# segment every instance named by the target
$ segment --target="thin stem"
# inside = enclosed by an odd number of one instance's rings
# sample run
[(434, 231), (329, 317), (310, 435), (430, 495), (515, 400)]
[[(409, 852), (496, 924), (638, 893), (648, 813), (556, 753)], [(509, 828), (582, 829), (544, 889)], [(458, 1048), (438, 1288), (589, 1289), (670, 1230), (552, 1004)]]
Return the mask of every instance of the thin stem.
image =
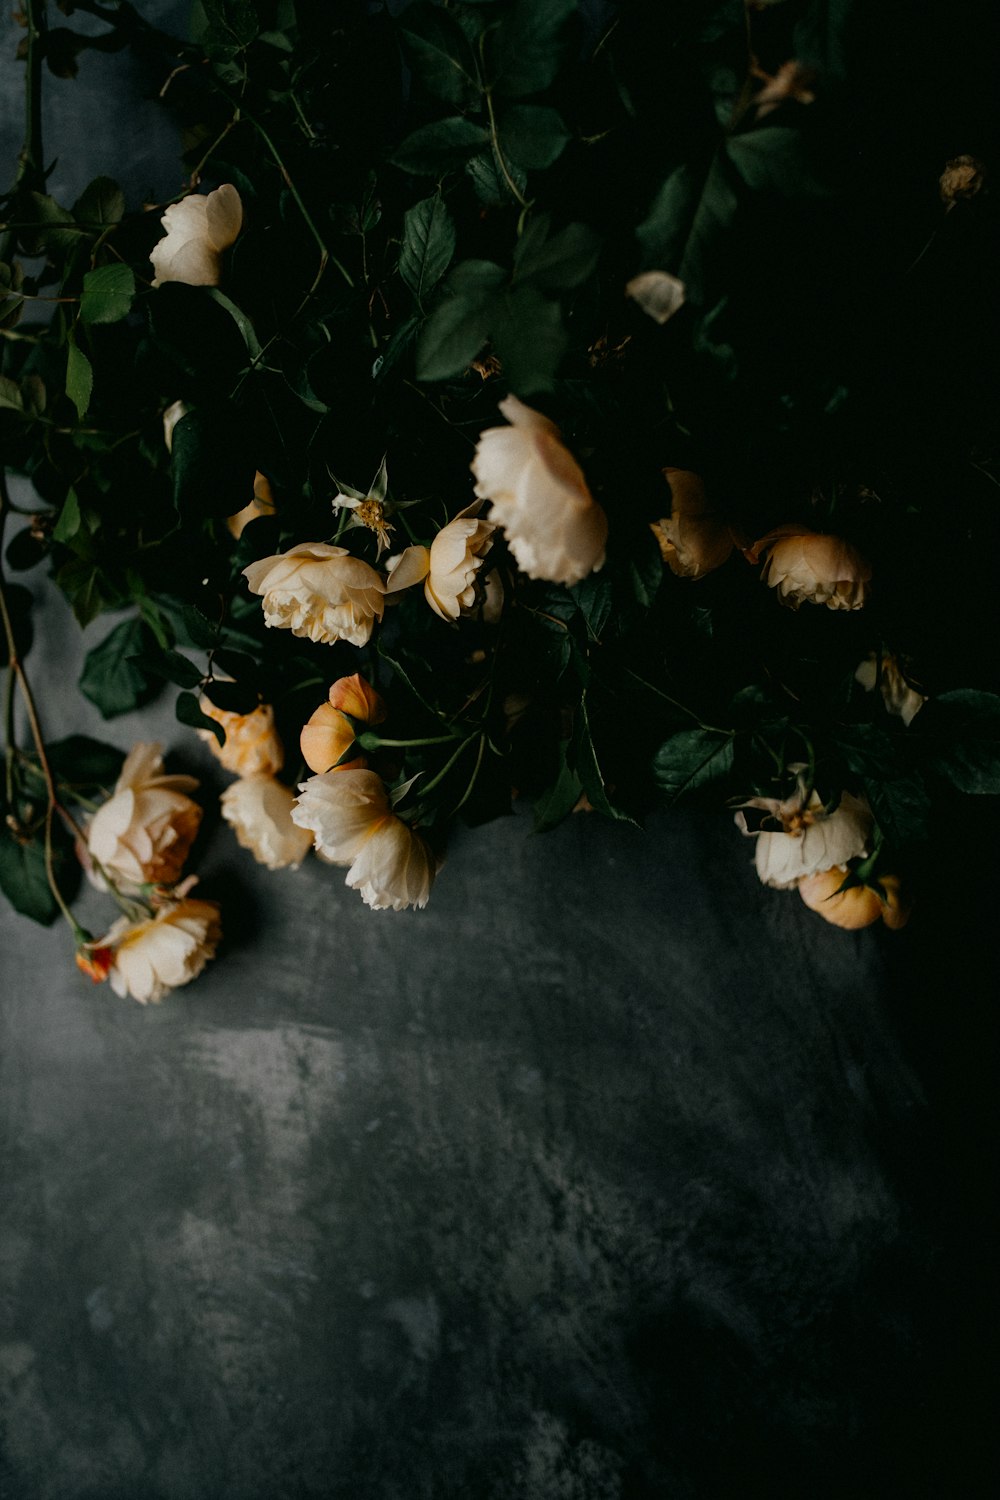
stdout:
[(624, 672), (640, 685), (661, 698), (694, 720), (700, 728), (708, 732), (717, 733), (731, 738), (735, 731), (704, 723), (696, 713), (680, 702), (648, 682), (626, 666)]
[(14, 714), (14, 697), (15, 675), (12, 667), (8, 667), (6, 675), (4, 694), (5, 767), (5, 790), (7, 807), (12, 808), (14, 797), (14, 764), (16, 752)]
[[(477, 736), (470, 736), (462, 740), (455, 751), (431, 780), (425, 783), (421, 790), (421, 799), (442, 781), (455, 764), (467, 746), (471, 744)], [(478, 738), (482, 740), (481, 734)]]
[(453, 809), (453, 815), (459, 812), (468, 800), (473, 791), (482, 762), (486, 745), (486, 734), (481, 734), (479, 738), (479, 748), (472, 774), (462, 797)]
[(406, 748), (426, 746), (453, 742), (463, 737), (454, 733), (441, 736), (410, 739), (392, 739), (382, 738), (370, 730), (358, 737), (358, 744), (368, 751), (381, 748)]
[(530, 207), (530, 201), (524, 197), (510, 171), (502, 150), (500, 143), (492, 97), (492, 92), (490, 88), (486, 88), (484, 92), (487, 108), (492, 148), (497, 162), (509, 189), (520, 207), (525, 210)]

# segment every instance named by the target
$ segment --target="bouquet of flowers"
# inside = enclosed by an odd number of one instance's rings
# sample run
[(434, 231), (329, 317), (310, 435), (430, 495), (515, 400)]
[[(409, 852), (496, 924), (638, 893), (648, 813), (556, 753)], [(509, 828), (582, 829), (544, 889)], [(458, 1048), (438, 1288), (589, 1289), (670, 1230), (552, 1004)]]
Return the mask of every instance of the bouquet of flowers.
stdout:
[[(121, 752), (78, 734), (49, 739), (29, 683), (32, 592), (12, 576), (46, 567), (83, 629), (110, 612), (117, 621), (88, 652), (79, 690), (108, 718), (141, 708), (172, 684), (179, 723), (207, 740), (233, 779), (221, 807), (240, 844), (270, 869), (294, 868), (314, 849), (373, 910), (426, 905), (455, 819), (478, 825), (530, 800), (539, 831), (583, 809), (630, 821), (689, 796), (722, 810), (752, 842), (758, 875), (841, 927), (904, 923), (913, 891), (933, 881), (934, 820), (962, 817), (967, 798), (1000, 793), (1000, 700), (989, 618), (998, 535), (996, 374), (981, 328), (994, 307), (997, 212), (986, 164), (990, 130), (953, 88), (916, 106), (887, 16), (842, 0), (724, 0), (668, 8), (605, 0), (422, 0), (380, 7), (281, 0), (196, 0), (191, 41), (166, 35), (124, 0), (22, 0), (28, 136), (0, 212), (0, 433), (5, 468), (33, 486), (29, 505), (2, 494), (6, 747), (0, 885), (19, 911), (41, 922), (67, 917), (82, 969), (146, 1003), (198, 974), (220, 938), (219, 908), (194, 896), (185, 867), (201, 816), (192, 778), (166, 773), (158, 744)], [(40, 127), (42, 86), (69, 88), (89, 49), (137, 48), (184, 134), (184, 174), (171, 201), (128, 205), (109, 165), (72, 205), (50, 197)], [(121, 909), (97, 938), (72, 913), (81, 868)], [(899, 85), (876, 73), (893, 53)]]

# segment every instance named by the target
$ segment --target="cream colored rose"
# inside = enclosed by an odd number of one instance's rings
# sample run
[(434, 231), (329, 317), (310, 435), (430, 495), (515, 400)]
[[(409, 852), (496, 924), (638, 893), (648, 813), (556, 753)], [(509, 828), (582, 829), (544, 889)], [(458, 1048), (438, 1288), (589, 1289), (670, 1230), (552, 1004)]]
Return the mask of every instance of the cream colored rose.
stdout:
[(346, 549), (324, 543), (306, 543), (253, 563), (243, 571), (251, 591), (262, 596), (266, 626), (290, 629), (294, 635), (327, 644), (341, 639), (359, 647), (369, 642), (375, 620), (383, 617), (385, 584), (380, 576), (370, 565), (352, 556)]
[(709, 504), (702, 477), (692, 471), (667, 467), (663, 472), (671, 489), (672, 508), (670, 517), (650, 524), (664, 560), (676, 576), (697, 580), (726, 562), (733, 550), (734, 542), (729, 526)]
[(162, 907), (151, 919), (134, 923), (123, 917), (114, 924), (102, 942), (102, 947), (112, 950), (113, 956), (108, 975), (112, 988), (121, 998), (130, 997), (143, 1004), (160, 1003), (169, 992), (188, 983), (198, 976), (215, 953), (221, 934), (219, 907), (215, 902), (186, 898)]
[(222, 745), (210, 730), (197, 730), (198, 735), (209, 747), (225, 769), (238, 776), (275, 775), (284, 765), (284, 749), (275, 727), (273, 707), (263, 703), (249, 714), (243, 715), (220, 709), (203, 695), (198, 702), (203, 714), (217, 722), (225, 731), (225, 741)]
[(470, 613), (478, 606), (482, 591), (478, 586), (478, 574), (497, 528), (492, 522), (478, 518), (483, 502), (476, 501), (443, 527), (434, 538), (430, 547), (412, 546), (388, 561), (387, 596), (423, 581), (426, 601), (443, 620), (454, 622), (464, 613)]
[(222, 816), (232, 827), (240, 845), (251, 852), (257, 861), (272, 870), (298, 866), (309, 851), (312, 843), (311, 835), (292, 821), (295, 798), (291, 790), (267, 774), (245, 777), (228, 786), (220, 798)]
[(798, 886), (799, 893), (806, 905), (830, 923), (843, 929), (854, 930), (870, 926), (881, 918), (889, 929), (897, 930), (905, 926), (910, 914), (909, 906), (901, 899), (899, 878), (891, 875), (880, 876), (878, 882), (884, 893), (884, 901), (875, 889), (862, 884), (840, 891), (845, 877), (842, 869), (832, 869), (806, 878)]
[(756, 839), (755, 864), (761, 882), (778, 889), (790, 889), (809, 876), (835, 868), (845, 870), (849, 860), (865, 854), (873, 818), (867, 802), (846, 792), (837, 807), (828, 813), (815, 790), (806, 800), (802, 785), (789, 799), (754, 798), (743, 805), (765, 810), (770, 821), (780, 824), (779, 830), (764, 829), (750, 833), (743, 812), (736, 813), (736, 822), (743, 832)]
[(855, 672), (855, 679), (869, 692), (879, 685), (887, 712), (901, 718), (907, 727), (926, 702), (926, 697), (910, 686), (901, 671), (895, 657), (890, 654), (882, 655), (880, 672), (878, 655), (872, 652)]
[(103, 886), (101, 870), (122, 889), (133, 890), (145, 883), (169, 885), (177, 881), (200, 824), (203, 809), (186, 794), (198, 786), (197, 780), (189, 776), (164, 774), (161, 747), (158, 743), (138, 743), (126, 758), (113, 795), (94, 814), (87, 831), (87, 853), (101, 867), (94, 872), (94, 883)]
[(239, 539), (247, 525), (252, 521), (275, 513), (276, 507), (272, 489), (265, 475), (258, 470), (255, 475), (253, 490), (253, 498), (245, 507), (235, 514), (227, 518), (226, 527), (234, 538)]
[(777, 528), (748, 550), (747, 556), (754, 563), (767, 553), (762, 579), (770, 588), (776, 588), (782, 603), (796, 610), (804, 602), (823, 604), (834, 610), (858, 610), (865, 604), (872, 568), (853, 546), (839, 538), (789, 525)]
[(498, 407), (512, 425), (482, 431), (472, 463), (476, 496), (492, 501), (491, 517), (502, 528), (517, 564), (526, 575), (572, 586), (604, 564), (608, 528), (604, 512), (593, 499), (579, 466), (562, 442), (556, 425), (512, 396), (507, 398)]
[(686, 297), (686, 288), (684, 282), (674, 276), (660, 270), (651, 270), (636, 275), (626, 284), (625, 293), (648, 315), (661, 325), (665, 324), (684, 304)]
[(360, 892), (365, 903), (374, 910), (426, 906), (436, 871), (436, 863), (424, 839), (393, 813), (383, 781), (376, 773), (365, 769), (338, 769), (311, 778), (300, 786), (293, 821), (312, 832), (317, 853), (332, 863), (349, 866), (344, 883)]
[(217, 285), (221, 277), (221, 254), (234, 243), (242, 227), (243, 211), (239, 192), (230, 184), (225, 184), (206, 195), (193, 193), (166, 209), (161, 220), (165, 235), (149, 254), (155, 272), (154, 287), (167, 282), (181, 282), (190, 285)]
[[(386, 717), (385, 706), (379, 694), (358, 674), (337, 680), (330, 688), (328, 701), (316, 710), (302, 730), (300, 744), (303, 759), (313, 772), (322, 773), (334, 768), (355, 742), (356, 734), (352, 719), (371, 725), (381, 723)], [(339, 769), (364, 767), (365, 762), (362, 756)]]

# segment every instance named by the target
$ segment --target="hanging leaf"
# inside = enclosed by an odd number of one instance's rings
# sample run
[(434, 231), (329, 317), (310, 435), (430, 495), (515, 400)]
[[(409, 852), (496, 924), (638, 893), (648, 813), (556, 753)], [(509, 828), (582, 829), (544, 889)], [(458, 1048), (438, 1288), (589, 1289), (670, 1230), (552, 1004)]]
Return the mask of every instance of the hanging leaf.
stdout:
[(404, 235), (399, 261), (399, 272), (404, 282), (419, 302), (435, 287), (449, 266), (455, 250), (456, 236), (454, 221), (441, 196), (437, 194), (414, 205), (404, 216)]
[(88, 652), (79, 684), (80, 690), (98, 709), (105, 720), (134, 710), (152, 701), (162, 686), (137, 664), (134, 658), (155, 651), (155, 639), (148, 627), (140, 619), (132, 618), (117, 625), (101, 643)]
[(73, 217), (85, 227), (108, 226), (116, 224), (123, 218), (125, 211), (125, 198), (121, 187), (110, 177), (98, 176), (86, 187), (73, 207)]
[(135, 293), (135, 279), (131, 268), (119, 262), (114, 262), (87, 272), (84, 277), (80, 305), (80, 315), (83, 322), (89, 324), (117, 322), (126, 317), (131, 308)]
[(461, 117), (451, 117), (422, 127), (406, 137), (389, 159), (395, 165), (406, 171), (420, 175), (439, 176), (454, 167), (462, 165), (466, 158), (482, 148), (489, 140), (489, 131)]
[(440, 6), (427, 3), (410, 4), (397, 21), (404, 51), (413, 71), (430, 94), (461, 109), (467, 108), (477, 103), (481, 92), (476, 61), (468, 40), (458, 21)]
[(731, 736), (699, 727), (679, 732), (664, 743), (657, 752), (653, 761), (653, 777), (669, 806), (684, 796), (725, 778), (731, 772), (733, 761), (733, 740)]
[(225, 732), (220, 724), (214, 719), (204, 714), (200, 707), (198, 698), (192, 692), (184, 691), (179, 694), (175, 706), (176, 717), (179, 722), (191, 728), (206, 730), (212, 733), (221, 746), (225, 743)]
[(553, 108), (537, 105), (514, 105), (507, 108), (500, 117), (499, 133), (504, 156), (526, 169), (546, 169), (556, 161), (572, 137), (559, 113)]
[(66, 393), (77, 409), (78, 417), (82, 422), (89, 408), (93, 387), (93, 369), (89, 359), (79, 347), (71, 334), (67, 347)]
[(514, 0), (503, 15), (493, 39), (492, 56), (492, 84), (497, 94), (514, 98), (538, 92), (548, 86), (554, 78), (568, 42), (566, 23), (576, 9), (576, 0)]
[[(59, 908), (48, 882), (43, 837), (40, 830), (30, 839), (23, 840), (4, 824), (0, 829), (0, 887), (16, 911), (42, 925), (49, 925), (59, 916)], [(52, 863), (54, 876), (64, 899), (68, 902), (74, 894), (80, 878), (80, 866), (59, 824), (53, 821), (52, 836)]]

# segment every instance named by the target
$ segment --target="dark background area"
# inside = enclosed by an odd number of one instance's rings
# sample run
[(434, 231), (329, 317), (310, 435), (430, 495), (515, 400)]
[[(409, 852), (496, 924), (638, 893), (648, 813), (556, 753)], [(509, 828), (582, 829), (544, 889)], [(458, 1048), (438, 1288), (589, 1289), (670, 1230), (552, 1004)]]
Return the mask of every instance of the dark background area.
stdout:
[[(68, 937), (0, 911), (2, 996), (0, 1311), (1, 1495), (8, 1500), (279, 1500), (482, 1496), (494, 1500), (700, 1500), (704, 1497), (965, 1497), (994, 1492), (997, 1329), (994, 1268), (996, 816), (971, 799), (944, 819), (925, 902), (904, 934), (840, 934), (809, 913), (795, 895), (763, 890), (727, 817), (680, 812), (640, 833), (584, 815), (537, 839), (517, 817), (458, 838), (425, 913), (371, 913), (321, 864), (270, 876), (218, 828), (202, 854), (203, 891), (222, 901), (228, 940), (219, 960), (195, 985), (148, 1011), (91, 986), (73, 969)], [(50, 191), (64, 201), (113, 163), (133, 203), (181, 184), (171, 124), (129, 61), (91, 53), (75, 81), (46, 80)], [(24, 579), (49, 602), (30, 661), (49, 735), (90, 732), (122, 744), (158, 735), (217, 790), (215, 765), (164, 708), (108, 726), (66, 687), (109, 621), (79, 631), (38, 572)], [(6, 13), (0, 31), (4, 157), (12, 170), (22, 114), (15, 27)], [(141, 8), (179, 29), (185, 6), (167, 3)]]

